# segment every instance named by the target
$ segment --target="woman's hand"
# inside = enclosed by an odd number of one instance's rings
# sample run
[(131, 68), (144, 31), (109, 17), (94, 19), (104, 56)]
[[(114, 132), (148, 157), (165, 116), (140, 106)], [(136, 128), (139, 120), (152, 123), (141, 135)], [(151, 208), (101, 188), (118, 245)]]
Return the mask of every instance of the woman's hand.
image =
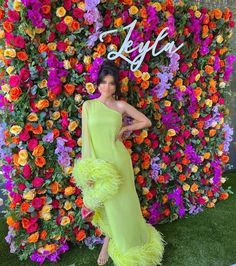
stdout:
[(123, 141), (123, 138), (124, 140), (127, 136), (127, 135), (123, 133), (128, 132), (129, 132), (126, 127), (122, 127), (117, 137), (117, 140)]

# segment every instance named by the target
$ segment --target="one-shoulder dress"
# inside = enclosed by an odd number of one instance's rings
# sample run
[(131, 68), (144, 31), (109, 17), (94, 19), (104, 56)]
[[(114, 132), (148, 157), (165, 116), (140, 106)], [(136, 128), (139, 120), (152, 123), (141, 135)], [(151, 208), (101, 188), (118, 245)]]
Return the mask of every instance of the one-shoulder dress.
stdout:
[[(162, 233), (156, 230), (151, 224), (147, 223), (141, 212), (141, 208), (135, 185), (135, 178), (130, 154), (123, 142), (117, 139), (117, 137), (122, 126), (122, 114), (96, 99), (84, 101), (82, 108), (82, 154), (81, 159), (86, 160), (101, 159), (100, 168), (93, 167), (91, 162), (83, 165), (80, 173), (76, 163), (74, 166), (73, 173), (79, 180), (84, 170), (89, 171), (93, 168), (94, 170), (91, 175), (96, 185), (96, 172), (100, 179), (98, 187), (89, 191), (83, 191), (88, 203), (96, 199), (100, 199), (104, 196), (102, 204), (98, 205), (94, 204), (89, 206), (94, 212), (91, 222), (94, 226), (98, 227), (104, 234), (110, 238), (108, 249), (108, 253), (116, 266), (151, 266), (162, 265), (162, 260), (164, 251), (164, 247), (167, 243), (163, 238)], [(105, 179), (108, 178), (110, 172), (111, 173), (107, 184)], [(103, 168), (103, 162), (107, 163)], [(110, 181), (114, 183), (109, 185)]]

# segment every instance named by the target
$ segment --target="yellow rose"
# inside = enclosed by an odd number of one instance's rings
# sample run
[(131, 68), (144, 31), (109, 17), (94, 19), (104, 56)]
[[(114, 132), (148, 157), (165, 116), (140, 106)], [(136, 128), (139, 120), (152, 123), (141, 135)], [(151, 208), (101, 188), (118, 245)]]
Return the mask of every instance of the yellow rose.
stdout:
[(198, 19), (201, 15), (201, 12), (197, 10), (196, 12), (195, 10), (195, 15)]
[(15, 67), (14, 66), (11, 66), (7, 67), (6, 71), (9, 75), (12, 74), (15, 69)]
[(39, 82), (38, 86), (40, 87), (38, 88), (43, 88), (47, 87), (47, 81), (48, 80), (44, 79), (43, 80)]
[(149, 193), (149, 189), (145, 187), (143, 187), (142, 190), (142, 194), (145, 195), (148, 193)]
[(18, 158), (18, 161), (17, 159), (18, 164), (20, 164), (22, 166), (26, 165), (28, 161), (27, 160), (27, 159), (22, 158)]
[(21, 4), (21, 0), (15, 0), (13, 3), (13, 9), (19, 12), (22, 8)]
[(47, 119), (46, 124), (47, 129), (53, 128), (52, 127), (54, 123), (52, 120), (48, 120)]
[(140, 172), (140, 168), (138, 167), (134, 167), (134, 173), (137, 174)]
[(41, 213), (40, 218), (45, 219), (43, 220), (47, 221), (51, 219), (51, 213)]
[(89, 56), (84, 56), (83, 61), (86, 65), (91, 64), (91, 57)]
[(1, 88), (4, 93), (8, 93), (10, 90), (10, 86), (7, 84), (5, 84), (1, 86)]
[(27, 116), (27, 120), (31, 122), (33, 122), (38, 121), (38, 117), (37, 114), (32, 112), (33, 113), (31, 113)]
[(74, 98), (75, 102), (81, 102), (82, 98), (83, 97), (79, 94), (76, 94)]
[(198, 81), (201, 75), (199, 74), (198, 73), (195, 77), (195, 81)]
[(35, 33), (39, 34), (45, 31), (45, 28), (39, 28), (35, 27)]
[(44, 205), (41, 211), (43, 213), (47, 213), (51, 211), (52, 207), (53, 206), (46, 204), (48, 205)]
[(224, 39), (223, 39), (222, 35), (218, 35), (216, 39), (217, 44), (218, 43), (222, 43)]
[(174, 129), (170, 129), (167, 131), (167, 135), (170, 136), (171, 136), (171, 137), (176, 135), (176, 131)]
[(65, 188), (64, 193), (66, 196), (69, 196), (74, 194), (75, 192), (75, 187), (69, 186)]
[(212, 100), (210, 99), (206, 99), (205, 102), (206, 105), (210, 107), (212, 106)]
[(202, 196), (202, 197), (205, 201), (206, 202), (210, 201), (208, 200), (210, 199), (206, 196)]
[(71, 209), (73, 204), (71, 202), (67, 201), (64, 203), (64, 209), (69, 210)]
[(21, 149), (23, 150), (20, 150), (18, 154), (20, 158), (25, 159), (29, 158), (28, 157), (28, 153), (26, 149)]
[(160, 165), (160, 166), (162, 169), (166, 169), (167, 166), (163, 161)]
[(0, 30), (0, 39), (1, 39), (5, 38), (5, 34), (4, 30)]
[(111, 44), (108, 46), (108, 50), (110, 51), (114, 50), (112, 51), (117, 51), (118, 49), (116, 45), (115, 44)]
[(142, 80), (146, 81), (150, 79), (150, 74), (147, 72), (143, 72), (142, 75)]
[(59, 107), (61, 104), (61, 100), (59, 99), (55, 99), (53, 102), (53, 107), (56, 108), (54, 107)]
[(65, 60), (63, 61), (64, 65), (65, 70), (66, 69), (70, 69), (71, 67), (70, 61), (69, 60)]
[(135, 72), (134, 70), (134, 75), (137, 79), (138, 78), (142, 76), (142, 72), (140, 70), (136, 70)]
[(77, 145), (81, 147), (82, 145), (82, 138), (80, 138), (82, 137), (78, 138), (77, 143)]
[(186, 183), (184, 183), (183, 186), (182, 186), (184, 191), (188, 191), (190, 189), (190, 185)]
[(68, 127), (69, 131), (73, 131), (78, 127), (78, 123), (76, 121), (72, 121), (70, 122)]
[(68, 216), (63, 216), (61, 220), (61, 223), (59, 223), (63, 226), (64, 226), (70, 223), (70, 220)]
[(16, 53), (15, 49), (7, 48), (9, 49), (4, 50), (4, 56), (7, 57), (12, 57), (12, 58), (16, 57)]
[(66, 13), (66, 9), (64, 7), (60, 7), (58, 8), (57, 8), (56, 12), (56, 16), (60, 17), (64, 17)]
[[(70, 175), (72, 173), (73, 167), (69, 166), (67, 167), (66, 168), (65, 166), (64, 171), (66, 175)], [(74, 155), (74, 151), (73, 151), (70, 153)]]
[(89, 82), (90, 83), (86, 83), (86, 91), (90, 94), (94, 92), (95, 91), (95, 87), (94, 87), (93, 83)]
[(15, 125), (13, 125), (10, 129), (10, 133), (17, 135), (22, 131), (22, 127)]
[(51, 42), (52, 43), (48, 43), (47, 46), (49, 49), (49, 50), (54, 51), (56, 50), (57, 46), (55, 43)]
[(171, 101), (165, 100), (164, 103), (165, 107), (167, 107), (171, 106)]
[(73, 19), (71, 16), (65, 16), (64, 19), (65, 24), (70, 25), (72, 23)]
[(129, 9), (129, 11), (130, 15), (134, 15), (138, 13), (139, 10), (138, 9), (136, 6), (131, 6)]
[(140, 134), (142, 138), (146, 138), (148, 135), (147, 130), (142, 130), (141, 134)]
[(55, 120), (59, 119), (61, 115), (60, 116), (60, 112), (56, 111), (55, 112), (51, 114), (51, 119)]
[(34, 199), (35, 195), (36, 195), (35, 190), (36, 189), (34, 189), (27, 191), (26, 193), (26, 190), (23, 194), (23, 199), (30, 200)]
[(85, 2), (79, 2), (78, 4), (77, 2), (77, 7), (84, 11), (85, 11)]
[(157, 12), (162, 10), (162, 7), (160, 3), (156, 2), (151, 4), (154, 8), (155, 6), (155, 8)]
[(194, 136), (198, 135), (199, 132), (200, 131), (195, 128), (194, 127), (191, 131), (191, 134)]
[(194, 165), (191, 167), (191, 171), (195, 173), (198, 171), (198, 166)]
[(216, 205), (212, 202), (208, 202), (206, 206), (208, 208), (212, 208)]

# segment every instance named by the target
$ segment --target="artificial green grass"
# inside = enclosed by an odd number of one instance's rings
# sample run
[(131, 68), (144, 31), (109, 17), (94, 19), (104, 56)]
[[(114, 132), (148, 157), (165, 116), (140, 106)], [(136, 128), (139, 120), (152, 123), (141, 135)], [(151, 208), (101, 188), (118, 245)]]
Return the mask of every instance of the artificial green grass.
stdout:
[[(236, 178), (236, 171), (223, 175), (231, 178), (224, 184), (224, 188), (230, 186), (234, 194), (229, 196), (228, 200), (217, 202), (214, 208), (208, 209), (194, 216), (189, 215), (182, 219), (179, 219), (169, 224), (156, 225), (157, 230), (163, 233), (164, 237), (168, 244), (165, 247), (165, 251), (163, 259), (163, 266), (229, 266), (236, 263)], [(61, 266), (90, 266), (97, 265), (97, 259), (102, 245), (97, 246), (94, 250), (90, 250), (86, 247), (80, 248), (71, 244), (71, 247), (69, 251), (61, 255), (61, 259), (56, 265)], [(30, 261), (20, 261), (17, 256), (9, 252), (9, 247), (4, 238), (7, 234), (7, 225), (2, 217), (0, 220), (1, 231), (0, 246), (0, 266), (10, 266), (12, 263), (17, 266), (39, 265)], [(110, 266), (114, 265), (110, 259), (106, 266)], [(42, 265), (55, 265), (55, 264), (48, 262)]]

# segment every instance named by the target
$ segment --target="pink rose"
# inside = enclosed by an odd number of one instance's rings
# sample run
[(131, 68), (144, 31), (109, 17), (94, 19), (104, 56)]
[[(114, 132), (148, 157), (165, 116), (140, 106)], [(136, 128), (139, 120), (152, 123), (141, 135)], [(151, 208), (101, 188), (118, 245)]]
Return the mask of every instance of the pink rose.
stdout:
[(61, 22), (59, 23), (57, 23), (56, 26), (56, 30), (61, 33), (65, 33), (67, 29), (67, 25), (65, 23)]
[(31, 168), (29, 164), (25, 164), (23, 167), (22, 175), (23, 175), (25, 179), (29, 179), (31, 175), (32, 171), (31, 173)]
[(75, 69), (80, 73), (84, 72), (83, 71), (83, 65), (80, 63), (79, 63), (75, 65)]
[(32, 185), (37, 188), (41, 186), (44, 182), (44, 179), (39, 177), (35, 177), (32, 181)]
[(184, 72), (188, 69), (188, 65), (186, 63), (182, 63), (180, 66), (180, 72)]
[(30, 74), (29, 70), (25, 68), (22, 68), (20, 71), (20, 79), (25, 82), (28, 78), (29, 78)]
[(83, 19), (84, 13), (82, 9), (78, 8), (74, 8), (73, 11), (73, 17), (77, 18), (78, 19)]
[(159, 143), (157, 140), (154, 140), (152, 143), (152, 148), (154, 149), (158, 147)]
[(28, 148), (30, 151), (34, 151), (33, 150), (38, 144), (38, 140), (34, 138), (32, 140), (31, 138), (28, 142)]
[(63, 5), (64, 7), (68, 12), (71, 8), (71, 0), (64, 0), (64, 4)]
[(59, 201), (55, 199), (52, 201), (52, 207), (54, 208), (58, 208), (59, 206)]
[(18, 12), (13, 10), (8, 10), (8, 17), (9, 21), (14, 22), (19, 21), (20, 17)]
[(89, 209), (84, 205), (84, 207), (83, 205), (81, 211), (82, 219), (88, 218), (86, 217), (90, 216), (93, 212), (93, 211)]
[(23, 183), (19, 183), (18, 185), (18, 189), (22, 191), (26, 188), (26, 185)]
[(12, 87), (16, 87), (20, 85), (20, 79), (18, 75), (12, 75), (11, 77), (10, 75), (9, 81), (9, 85)]
[(32, 223), (34, 224), (30, 224), (27, 228), (27, 230), (26, 228), (27, 233), (32, 233), (36, 231), (37, 231), (38, 227), (38, 224), (36, 223)]
[(32, 206), (36, 209), (42, 208), (41, 207), (43, 203), (41, 198), (37, 197), (33, 199), (32, 202)]
[(67, 44), (65, 42), (61, 41), (60, 40), (57, 44), (57, 49), (60, 51), (65, 51), (65, 50), (67, 46)]
[(16, 46), (20, 48), (24, 48), (25, 46), (25, 41), (23, 37), (21, 36), (17, 36), (14, 38), (14, 42), (15, 46)]
[(56, 36), (55, 32), (51, 32), (49, 35), (48, 39), (46, 40), (49, 42), (53, 42), (55, 40)]
[(27, 141), (30, 137), (28, 130), (24, 129), (23, 129), (21, 133), (19, 135), (20, 140), (25, 141)]

